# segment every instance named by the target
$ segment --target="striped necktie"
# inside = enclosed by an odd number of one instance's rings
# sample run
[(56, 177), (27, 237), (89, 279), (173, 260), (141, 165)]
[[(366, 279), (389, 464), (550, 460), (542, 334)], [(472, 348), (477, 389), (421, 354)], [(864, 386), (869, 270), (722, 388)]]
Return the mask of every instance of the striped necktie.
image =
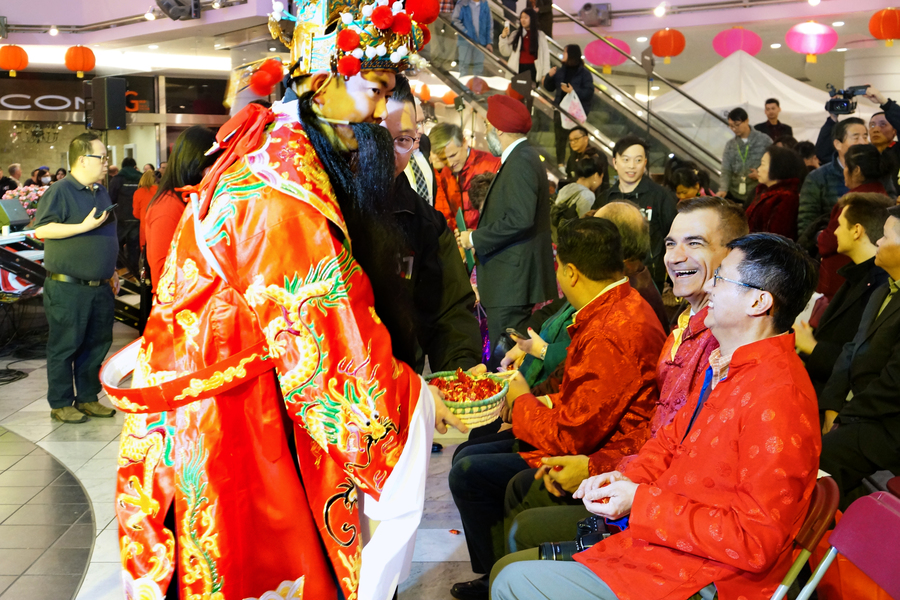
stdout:
[(414, 157), (413, 157), (410, 162), (416, 185), (416, 193), (431, 204), (431, 200), (429, 196), (428, 189), (425, 177), (421, 169), (417, 163)]

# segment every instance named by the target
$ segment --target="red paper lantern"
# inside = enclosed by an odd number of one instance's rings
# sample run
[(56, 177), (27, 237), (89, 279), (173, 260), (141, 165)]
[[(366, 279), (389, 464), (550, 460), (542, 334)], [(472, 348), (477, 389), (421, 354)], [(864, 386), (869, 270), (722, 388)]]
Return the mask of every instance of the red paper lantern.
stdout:
[(458, 95), (451, 90), (447, 91), (442, 97), (442, 101), (447, 105), (453, 105), (455, 100)]
[(81, 45), (76, 45), (68, 49), (65, 55), (65, 64), (68, 70), (76, 72), (78, 78), (83, 78), (84, 72), (94, 69), (95, 65), (95, 56), (91, 49)]
[[(627, 57), (619, 52), (602, 40), (594, 40), (585, 47), (585, 57), (591, 64), (602, 66), (603, 73), (610, 74), (613, 66), (618, 66), (626, 61)], [(605, 37), (605, 40), (630, 55), (631, 51), (629, 46), (625, 41), (610, 37)]]
[(886, 40), (886, 46), (891, 47), (895, 39), (900, 39), (900, 10), (893, 8), (886, 8), (875, 13), (871, 18), (869, 22), (869, 30), (872, 36), (877, 39)]
[(760, 36), (753, 32), (738, 26), (721, 32), (716, 35), (713, 41), (713, 48), (720, 56), (725, 57), (729, 56), (736, 51), (741, 50), (754, 57), (762, 48), (762, 41)]
[(816, 56), (827, 52), (834, 48), (838, 40), (838, 34), (832, 27), (812, 21), (808, 21), (794, 26), (787, 33), (785, 39), (789, 48), (798, 53), (806, 55), (806, 62), (811, 63), (817, 62)]
[(28, 65), (28, 56), (24, 49), (15, 45), (7, 45), (0, 48), (0, 70), (5, 70), (9, 71), (10, 77), (16, 77), (16, 71), (24, 70)]
[(485, 93), (491, 89), (485, 80), (477, 76), (473, 77), (467, 82), (466, 87), (474, 93), (477, 94), (481, 94)]
[(426, 25), (434, 22), (439, 15), (440, 9), (438, 0), (407, 0), (405, 4), (406, 11), (417, 23)]
[(420, 89), (418, 95), (419, 99), (423, 102), (428, 102), (431, 98), (430, 90), (427, 84), (423, 84)]
[(666, 29), (658, 31), (651, 37), (650, 43), (654, 55), (660, 57), (664, 57), (664, 64), (670, 64), (671, 57), (680, 55), (683, 51), (685, 47), (685, 36), (679, 31), (674, 29), (666, 28)]
[(524, 96), (513, 89), (511, 82), (506, 89), (506, 95), (516, 100), (520, 101), (524, 101)]

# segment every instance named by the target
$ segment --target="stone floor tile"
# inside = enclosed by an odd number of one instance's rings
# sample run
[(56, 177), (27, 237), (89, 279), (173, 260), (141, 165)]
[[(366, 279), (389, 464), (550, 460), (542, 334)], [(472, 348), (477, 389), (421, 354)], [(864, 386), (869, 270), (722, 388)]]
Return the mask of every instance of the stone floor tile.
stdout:
[(76, 592), (80, 578), (69, 575), (25, 575), (20, 577), (0, 596), (0, 600), (62, 600), (72, 598)]
[(0, 575), (6, 575), (17, 576), (23, 573), (40, 557), (44, 550), (45, 549), (0, 549)]
[(413, 562), (437, 562), (468, 561), (469, 557), (466, 545), (464, 533), (460, 530), (460, 534), (453, 534), (447, 529), (418, 529), (416, 536), (416, 542), (413, 557)]
[(49, 547), (65, 534), (70, 527), (57, 525), (5, 525), (0, 525), (0, 548), (11, 549), (44, 549)]
[(25, 575), (68, 575), (79, 579), (88, 566), (91, 552), (90, 548), (50, 548), (26, 571)]

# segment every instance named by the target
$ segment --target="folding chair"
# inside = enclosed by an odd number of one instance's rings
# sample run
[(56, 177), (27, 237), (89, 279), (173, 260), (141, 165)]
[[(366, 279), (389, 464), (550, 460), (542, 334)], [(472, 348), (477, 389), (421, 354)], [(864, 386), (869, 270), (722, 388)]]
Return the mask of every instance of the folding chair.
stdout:
[(889, 492), (896, 497), (900, 498), (900, 476), (891, 478), (886, 485)]
[(779, 600), (783, 599), (809, 557), (821, 540), (833, 519), (838, 507), (840, 496), (837, 484), (831, 477), (821, 477), (817, 482), (812, 494), (809, 511), (800, 530), (795, 539), (795, 543), (801, 547), (801, 551), (783, 580), (774, 593), (770, 600)]
[(851, 504), (830, 536), (831, 548), (815, 570), (811, 579), (802, 590), (797, 600), (808, 600), (839, 552), (869, 577), (888, 594), (894, 598), (900, 598), (900, 543), (900, 499), (887, 492), (877, 492), (857, 500)]

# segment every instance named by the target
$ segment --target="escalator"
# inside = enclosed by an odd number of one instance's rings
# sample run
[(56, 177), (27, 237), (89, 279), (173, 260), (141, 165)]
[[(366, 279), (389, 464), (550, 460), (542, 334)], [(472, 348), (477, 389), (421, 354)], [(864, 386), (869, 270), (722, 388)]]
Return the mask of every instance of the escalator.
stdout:
[[(627, 59), (619, 73), (647, 88), (647, 95), (627, 92), (621, 84), (622, 77), (609, 76), (585, 63), (593, 78), (594, 96), (585, 126), (589, 133), (592, 144), (610, 156), (616, 140), (630, 134), (644, 138), (650, 145), (649, 161), (651, 172), (661, 174), (669, 157), (674, 156), (695, 162), (716, 180), (720, 171), (720, 157), (707, 150), (709, 137), (725, 141), (732, 136), (725, 119), (711, 111), (650, 68), (645, 69), (639, 58), (626, 55)], [(516, 24), (519, 17), (497, 2), (491, 1), (494, 49), (490, 51), (471, 40), (442, 17), (430, 27), (434, 32), (465, 38), (484, 59), (483, 73), (479, 77), (485, 80), (491, 88), (488, 92), (477, 93), (465, 86), (472, 80), (469, 76), (460, 76), (456, 60), (448, 68), (432, 65), (427, 70), (460, 97), (465, 107), (457, 100), (457, 107), (462, 110), (464, 128), (477, 136), (486, 106), (486, 97), (492, 93), (504, 93), (513, 76), (504, 57), (497, 52), (497, 39), (505, 21)], [(534, 124), (529, 139), (541, 152), (549, 171), (557, 177), (562, 175), (557, 168), (553, 125), (555, 113), (568, 114), (553, 104), (553, 94), (546, 91), (538, 82), (532, 95)], [(667, 86), (696, 106), (701, 117), (677, 126), (652, 110), (651, 91), (660, 85)], [(555, 19), (571, 21), (597, 40), (603, 38), (554, 4)], [(551, 66), (560, 66), (564, 46), (547, 37), (551, 58)]]

